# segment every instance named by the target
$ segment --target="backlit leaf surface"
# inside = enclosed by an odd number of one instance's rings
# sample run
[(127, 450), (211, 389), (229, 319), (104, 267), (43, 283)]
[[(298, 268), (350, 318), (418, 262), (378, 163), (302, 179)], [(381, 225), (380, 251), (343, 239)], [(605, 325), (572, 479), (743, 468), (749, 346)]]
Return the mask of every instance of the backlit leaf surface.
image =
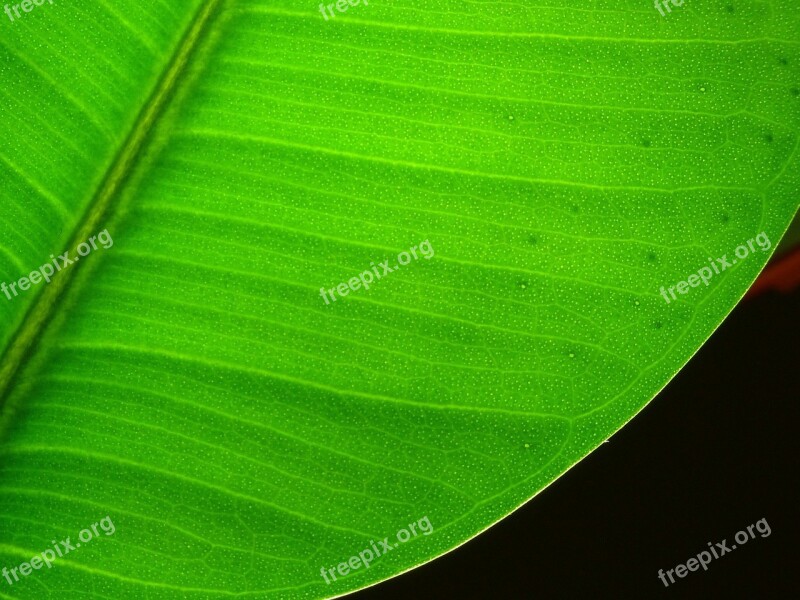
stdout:
[[(0, 281), (12, 283), (106, 228), (114, 243), (16, 297), (0, 295), (0, 566), (12, 568), (108, 515), (117, 528), (11, 585), (0, 578), (0, 599), (322, 598), (343, 594), (398, 574), (464, 543), (536, 494), (635, 415), (694, 353), (741, 297), (770, 256), (760, 248), (668, 304), (660, 293), (763, 233), (773, 248), (798, 207), (798, 130), (800, 123), (800, 16), (790, 1), (687, 1), (663, 18), (648, 0), (495, 2), (369, 0), (325, 20), (317, 3), (305, 0), (53, 1), (0, 23)], [(426, 241), (435, 252), (331, 303), (319, 294)], [(320, 573), (427, 517), (432, 528), (328, 585)]]

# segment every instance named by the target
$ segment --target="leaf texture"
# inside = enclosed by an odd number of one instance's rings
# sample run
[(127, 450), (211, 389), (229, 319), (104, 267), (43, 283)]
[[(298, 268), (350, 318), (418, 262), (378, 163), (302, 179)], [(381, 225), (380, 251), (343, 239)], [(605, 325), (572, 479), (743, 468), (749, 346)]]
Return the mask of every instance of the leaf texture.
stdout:
[[(0, 227), (0, 280), (10, 284), (105, 229), (113, 239), (52, 279), (0, 302), (0, 566), (14, 567), (109, 515), (117, 529), (11, 585), (0, 578), (0, 599), (324, 598), (339, 595), (396, 575), (460, 545), (529, 500), (633, 417), (699, 348), (753, 282), (799, 207), (800, 16), (789, 1), (692, 2), (662, 18), (649, 2), (547, 0), (535, 3), (370, 0), (324, 19), (316, 2), (290, 0), (54, 1), (0, 25)], [(433, 528), (328, 584), (320, 574), (425, 517)], [(770, 242), (668, 304), (660, 293), (763, 233)], [(333, 302), (320, 295), (425, 242), (434, 251)]]

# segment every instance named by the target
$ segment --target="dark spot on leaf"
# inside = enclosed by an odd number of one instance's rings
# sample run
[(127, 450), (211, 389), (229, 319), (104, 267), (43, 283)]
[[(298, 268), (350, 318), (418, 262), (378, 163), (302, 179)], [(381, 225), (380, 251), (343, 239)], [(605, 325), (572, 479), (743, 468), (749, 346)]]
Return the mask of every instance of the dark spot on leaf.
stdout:
[(653, 324), (653, 328), (657, 330), (662, 328), (662, 323), (660, 322), (656, 322)]
[(657, 261), (657, 256), (654, 252), (650, 251), (647, 255), (647, 259), (649, 262), (653, 262), (653, 263)]
[(730, 217), (727, 213), (723, 213), (720, 218), (720, 219), (723, 224), (725, 224), (729, 223), (730, 219)]
[(538, 239), (535, 235), (530, 235), (527, 240), (530, 245), (535, 245), (537, 244), (539, 240)]
[(517, 284), (520, 289), (525, 290), (530, 284), (530, 282), (528, 281), (518, 281), (518, 283)]
[(647, 139), (643, 139), (642, 141), (642, 145), (645, 147), (650, 147), (651, 145), (651, 140)]
[(735, 8), (733, 5), (729, 5), (726, 7), (726, 11), (731, 14), (735, 12)]
[(771, 143), (774, 141), (774, 137), (772, 133), (767, 133), (765, 136), (765, 140), (769, 143)]
[(571, 208), (571, 212), (575, 214), (581, 213), (580, 212), (580, 207), (576, 205), (572, 205)]
[(787, 66), (789, 63), (788, 59), (785, 57), (780, 57), (778, 60), (779, 63), (783, 66)]
[(800, 95), (800, 89), (796, 88), (791, 88), (790, 92), (793, 96), (797, 96)]

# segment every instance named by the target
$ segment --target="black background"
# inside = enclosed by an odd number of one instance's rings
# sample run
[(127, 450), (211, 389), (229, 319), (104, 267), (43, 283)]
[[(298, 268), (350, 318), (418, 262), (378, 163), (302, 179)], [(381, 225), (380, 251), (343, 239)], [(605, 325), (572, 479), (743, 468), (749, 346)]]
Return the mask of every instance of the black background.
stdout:
[[(743, 301), (672, 382), (630, 423), (536, 498), (464, 546), (413, 571), (350, 596), (353, 600), (432, 598), (440, 599), (551, 598), (800, 598), (800, 549), (798, 475), (800, 376), (800, 291), (787, 296), (771, 293)], [(736, 532), (765, 517), (773, 532), (768, 538), (757, 537), (709, 564), (708, 571), (691, 572), (666, 589), (657, 576), (658, 569), (671, 569), (707, 548), (707, 542), (732, 541)]]

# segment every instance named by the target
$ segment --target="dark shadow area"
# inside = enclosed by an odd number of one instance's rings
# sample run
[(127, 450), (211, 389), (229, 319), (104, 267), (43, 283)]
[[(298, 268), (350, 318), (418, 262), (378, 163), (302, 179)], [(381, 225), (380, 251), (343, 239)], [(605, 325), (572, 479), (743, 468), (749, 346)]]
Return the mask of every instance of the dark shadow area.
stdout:
[[(623, 598), (798, 598), (798, 556), (800, 495), (798, 488), (800, 373), (800, 292), (789, 295), (766, 294), (742, 303), (683, 370), (642, 413), (606, 443), (532, 501), (477, 538), (444, 557), (404, 575), (351, 596), (355, 600), (390, 599)], [(658, 577), (658, 569), (670, 570), (726, 538), (732, 547), (734, 534), (765, 517), (773, 533), (764, 538), (755, 530), (756, 538), (683, 578), (666, 588)]]

